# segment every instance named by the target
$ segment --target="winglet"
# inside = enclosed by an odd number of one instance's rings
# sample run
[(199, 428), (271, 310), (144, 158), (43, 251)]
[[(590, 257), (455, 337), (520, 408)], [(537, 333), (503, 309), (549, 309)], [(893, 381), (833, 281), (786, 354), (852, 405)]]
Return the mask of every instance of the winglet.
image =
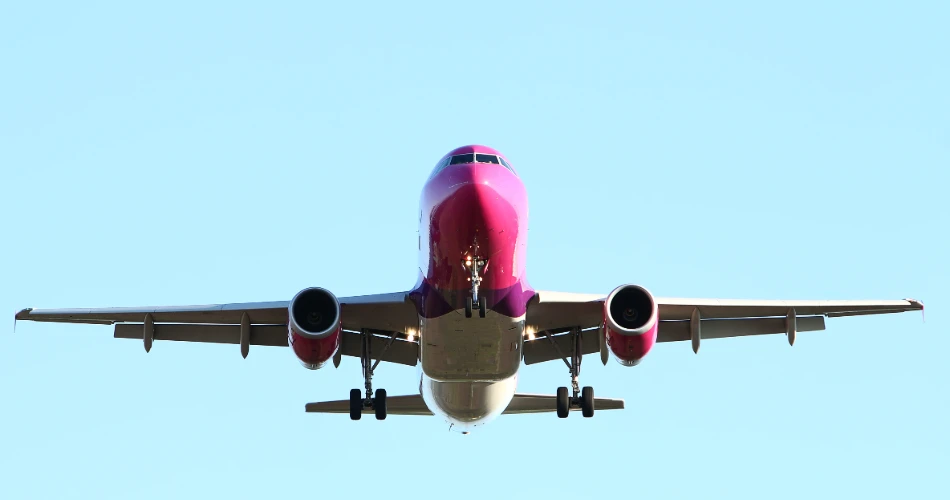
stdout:
[(925, 324), (925, 307), (922, 301), (917, 300), (909, 298), (905, 298), (904, 300), (910, 303), (912, 307), (920, 309), (922, 314), (922, 320)]
[(29, 314), (34, 308), (26, 308), (21, 310), (15, 314), (14, 323), (14, 327), (13, 331), (15, 334), (18, 320), (24, 319), (28, 319)]

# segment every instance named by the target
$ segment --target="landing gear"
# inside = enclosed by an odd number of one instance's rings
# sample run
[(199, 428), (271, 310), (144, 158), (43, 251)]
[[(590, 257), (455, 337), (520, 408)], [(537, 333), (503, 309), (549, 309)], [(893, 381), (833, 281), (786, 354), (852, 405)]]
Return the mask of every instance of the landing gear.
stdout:
[[(487, 301), (485, 296), (480, 296), (477, 300), (479, 317), (485, 318), (487, 313)], [(471, 318), (475, 307), (472, 297), (467, 297), (465, 305), (465, 314), (466, 318)]]
[(382, 355), (393, 343), (398, 333), (394, 332), (380, 354), (380, 358), (373, 362), (371, 350), (373, 335), (369, 330), (363, 330), (360, 335), (361, 339), (361, 363), (363, 372), (365, 391), (365, 397), (360, 389), (351, 389), (350, 394), (350, 420), (360, 420), (362, 413), (364, 409), (372, 409), (377, 420), (385, 420), (387, 413), (387, 394), (385, 389), (379, 389), (374, 392), (372, 386), (372, 378), (374, 370), (379, 363)]
[(487, 302), (486, 297), (479, 295), (479, 287), (483, 279), (481, 276), (487, 268), (489, 261), (479, 257), (466, 257), (462, 263), (463, 268), (471, 275), (467, 278), (471, 285), (471, 297), (466, 297), (465, 310), (465, 314), (466, 318), (472, 318), (475, 307), (477, 306), (480, 318), (485, 318), (487, 313)]
[(387, 404), (386, 400), (387, 394), (385, 389), (378, 389), (375, 393), (373, 400), (373, 406), (375, 411), (375, 415), (377, 420), (384, 420), (387, 415)]
[(589, 386), (582, 388), (580, 404), (582, 411), (582, 415), (587, 418), (593, 417), (595, 409), (593, 388)]
[(569, 396), (567, 387), (559, 387), (557, 390), (557, 414), (558, 418), (566, 418), (568, 417), (571, 405), (571, 401)]
[(562, 418), (567, 418), (571, 408), (581, 408), (583, 416), (589, 418), (594, 415), (595, 407), (595, 402), (593, 388), (588, 386), (581, 389), (578, 381), (582, 357), (581, 333), (579, 328), (575, 327), (569, 332), (572, 347), (570, 360), (565, 356), (557, 342), (545, 331), (545, 335), (560, 355), (571, 372), (573, 394), (569, 396), (567, 387), (559, 387), (557, 391), (557, 417)]
[(350, 394), (350, 416), (351, 420), (358, 420), (361, 418), (363, 405), (362, 392), (360, 389), (351, 389)]

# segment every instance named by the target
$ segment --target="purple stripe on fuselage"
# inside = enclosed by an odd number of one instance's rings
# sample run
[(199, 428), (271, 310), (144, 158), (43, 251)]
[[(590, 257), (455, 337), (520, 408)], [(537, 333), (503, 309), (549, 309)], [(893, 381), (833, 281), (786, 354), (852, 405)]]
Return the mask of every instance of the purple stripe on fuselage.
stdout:
[[(440, 290), (431, 285), (428, 281), (424, 280), (410, 293), (410, 297), (422, 318), (434, 318), (457, 311), (465, 307), (465, 298), (471, 296), (470, 289), (458, 290)], [(479, 294), (485, 296), (488, 309), (500, 314), (515, 318), (525, 314), (528, 301), (535, 295), (535, 291), (528, 285), (522, 282), (518, 282), (510, 287), (496, 290), (484, 289), (480, 290)]]

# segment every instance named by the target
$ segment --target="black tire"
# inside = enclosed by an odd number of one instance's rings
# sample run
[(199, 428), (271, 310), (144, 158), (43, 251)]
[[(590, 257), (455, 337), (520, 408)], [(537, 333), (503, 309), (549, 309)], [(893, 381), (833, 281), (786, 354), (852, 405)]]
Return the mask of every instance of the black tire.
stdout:
[(557, 416), (560, 418), (567, 418), (569, 414), (570, 410), (570, 398), (567, 387), (559, 387), (557, 390)]
[(362, 403), (363, 405), (362, 392), (358, 389), (352, 389), (350, 392), (350, 416), (351, 420), (360, 420), (362, 413)]
[(485, 296), (481, 296), (480, 298), (479, 296), (479, 315), (482, 319), (486, 317), (487, 309), (487, 300)]
[(373, 401), (376, 419), (379, 420), (385, 420), (387, 415), (387, 394), (385, 389), (376, 389)]
[(465, 317), (467, 318), (471, 318), (473, 313), (473, 301), (471, 297), (467, 297), (466, 299), (465, 308)]
[(589, 418), (593, 416), (595, 411), (595, 402), (593, 388), (589, 386), (582, 388), (581, 397), (581, 403), (582, 413), (584, 417)]

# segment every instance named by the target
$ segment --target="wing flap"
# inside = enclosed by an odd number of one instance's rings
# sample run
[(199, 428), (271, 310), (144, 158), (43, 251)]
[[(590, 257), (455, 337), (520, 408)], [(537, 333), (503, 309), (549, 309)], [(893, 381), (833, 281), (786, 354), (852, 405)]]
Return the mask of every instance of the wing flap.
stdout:
[[(161, 340), (229, 344), (240, 344), (240, 325), (190, 324), (166, 324), (154, 324), (153, 340)], [(287, 329), (286, 325), (252, 325), (250, 331), (250, 345), (275, 346), (288, 346)], [(121, 323), (115, 325), (114, 338), (143, 340), (144, 335), (144, 323)]]
[[(706, 319), (701, 320), (702, 339), (715, 339), (755, 335), (776, 334), (786, 334), (786, 318), (774, 318)], [(528, 365), (561, 359), (561, 352), (568, 356), (572, 349), (570, 335), (554, 335), (549, 339), (545, 336), (538, 336), (534, 340), (526, 341), (523, 348), (524, 363)], [(657, 332), (657, 342), (690, 341), (690, 328), (689, 321), (661, 321)], [(581, 332), (582, 355), (591, 354), (599, 352), (599, 329), (589, 329)], [(797, 318), (797, 332), (825, 330), (824, 316), (806, 316)]]
[[(155, 323), (153, 340), (161, 340), (226, 344), (240, 344), (240, 325), (186, 324)], [(385, 349), (389, 339), (375, 334), (371, 341), (371, 351), (373, 358), (388, 362), (412, 366), (416, 365), (418, 357), (418, 344), (397, 338)], [(287, 329), (286, 325), (251, 325), (250, 345), (273, 346), (284, 347), (288, 346)], [(114, 338), (143, 340), (144, 335), (144, 323), (121, 323), (115, 325)], [(343, 331), (340, 350), (342, 355), (360, 357), (361, 341), (358, 333)]]
[[(417, 342), (412, 342), (396, 337), (391, 343), (389, 338), (372, 334), (370, 342), (370, 353), (373, 358), (388, 362), (412, 366), (417, 364), (419, 353), (419, 346)], [(340, 350), (342, 355), (361, 357), (362, 342), (359, 334), (344, 330)]]
[[(534, 364), (563, 358), (561, 352), (569, 357), (572, 349), (571, 335), (567, 334), (551, 336), (549, 340), (546, 336), (539, 336), (532, 340), (524, 342), (523, 351), (523, 360), (526, 365)], [(599, 329), (581, 331), (581, 346), (582, 354), (590, 354), (599, 352), (600, 346), (598, 337)]]
[[(701, 319), (701, 335), (703, 339), (714, 339), (757, 335), (786, 333), (786, 318), (744, 318), (740, 319)], [(690, 339), (690, 321), (661, 321), (657, 335), (657, 342), (685, 341)], [(805, 317), (798, 317), (796, 321), (797, 331), (817, 331), (825, 329), (824, 316), (807, 316)]]

